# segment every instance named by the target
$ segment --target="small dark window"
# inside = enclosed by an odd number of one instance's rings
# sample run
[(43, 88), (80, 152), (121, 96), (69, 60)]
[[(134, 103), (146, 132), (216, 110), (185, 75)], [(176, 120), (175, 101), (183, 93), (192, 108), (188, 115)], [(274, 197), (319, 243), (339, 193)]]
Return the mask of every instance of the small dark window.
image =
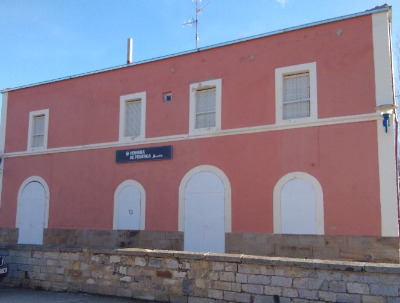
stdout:
[(164, 93), (163, 97), (163, 101), (166, 102), (172, 101), (172, 93), (170, 92), (166, 92), (168, 93)]

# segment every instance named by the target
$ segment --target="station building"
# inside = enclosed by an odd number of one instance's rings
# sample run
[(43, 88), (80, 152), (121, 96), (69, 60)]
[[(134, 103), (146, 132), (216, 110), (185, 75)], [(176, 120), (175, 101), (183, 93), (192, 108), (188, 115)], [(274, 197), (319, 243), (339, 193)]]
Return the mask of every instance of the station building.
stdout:
[(391, 7), (384, 6), (355, 14), (127, 65), (3, 91), (0, 134), (1, 170), (0, 239), (1, 243), (78, 245), (105, 247), (129, 247), (330, 259), (399, 262), (398, 200), (396, 146), (397, 139), (393, 81), (391, 39)]

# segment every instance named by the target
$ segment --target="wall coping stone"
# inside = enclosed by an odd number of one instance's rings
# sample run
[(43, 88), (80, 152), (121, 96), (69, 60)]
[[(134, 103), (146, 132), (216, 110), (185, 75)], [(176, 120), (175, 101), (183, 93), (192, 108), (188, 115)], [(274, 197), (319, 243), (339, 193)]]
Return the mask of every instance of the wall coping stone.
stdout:
[(182, 251), (162, 250), (155, 250), (135, 248), (122, 248), (122, 249), (83, 247), (77, 246), (53, 245), (38, 245), (16, 244), (0, 244), (0, 251), (15, 250), (25, 251), (28, 250), (75, 253), (76, 252), (89, 252), (93, 254), (122, 255), (131, 256), (129, 255), (156, 257), (170, 257), (232, 263), (247, 263), (274, 266), (291, 266), (312, 269), (333, 270), (351, 272), (363, 272), (393, 274), (400, 274), (400, 264), (394, 263), (375, 263), (361, 262), (339, 261), (313, 259), (293, 258), (256, 256), (240, 254), (225, 254), (203, 253)]

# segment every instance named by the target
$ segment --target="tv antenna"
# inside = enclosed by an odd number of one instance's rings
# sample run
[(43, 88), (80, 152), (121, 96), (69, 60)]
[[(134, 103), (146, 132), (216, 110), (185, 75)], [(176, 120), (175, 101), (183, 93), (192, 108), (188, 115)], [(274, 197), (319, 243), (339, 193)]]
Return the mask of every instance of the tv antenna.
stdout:
[(209, 2), (203, 6), (200, 6), (200, 4), (202, 0), (192, 0), (192, 2), (195, 2), (196, 8), (195, 15), (197, 16), (194, 18), (190, 19), (182, 24), (183, 26), (188, 25), (192, 26), (194, 23), (196, 32), (195, 35), (195, 40), (196, 50), (198, 47), (198, 39), (199, 41), (198, 32), (198, 17), (201, 13), (201, 12), (209, 3)]

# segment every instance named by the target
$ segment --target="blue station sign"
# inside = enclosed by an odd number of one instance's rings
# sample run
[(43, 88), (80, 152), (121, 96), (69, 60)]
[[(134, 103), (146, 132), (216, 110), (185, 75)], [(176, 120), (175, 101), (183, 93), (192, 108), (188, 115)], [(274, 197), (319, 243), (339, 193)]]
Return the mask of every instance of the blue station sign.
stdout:
[(136, 149), (118, 150), (116, 152), (116, 163), (133, 162), (146, 161), (157, 160), (172, 159), (172, 147), (170, 144), (169, 146), (165, 146), (145, 148)]

